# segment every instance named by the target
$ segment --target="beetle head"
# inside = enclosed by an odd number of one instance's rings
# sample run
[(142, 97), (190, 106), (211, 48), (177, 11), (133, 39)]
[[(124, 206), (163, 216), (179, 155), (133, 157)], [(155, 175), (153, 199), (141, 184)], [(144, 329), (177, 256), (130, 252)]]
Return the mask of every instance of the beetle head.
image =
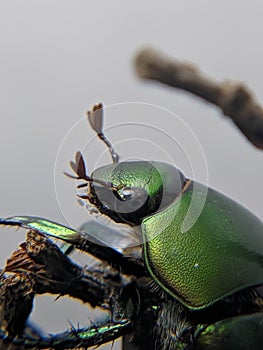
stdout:
[(166, 206), (174, 200), (182, 190), (185, 179), (179, 170), (172, 166), (161, 162), (133, 161), (119, 162), (119, 156), (114, 150), (111, 144), (104, 134), (103, 129), (103, 109), (102, 104), (98, 104), (90, 111), (87, 114), (90, 124), (96, 132), (98, 136), (107, 146), (112, 157), (113, 163), (96, 169), (90, 176), (87, 173), (84, 159), (80, 152), (77, 152), (75, 162), (70, 163), (72, 168), (77, 176), (66, 175), (85, 182), (77, 187), (87, 186), (88, 189), (87, 194), (79, 196), (96, 207), (101, 213), (106, 215), (116, 222), (127, 223), (131, 225), (136, 225), (140, 224), (143, 218), (152, 214)]
[[(90, 202), (97, 206), (100, 212), (107, 215), (117, 222), (126, 222), (132, 224), (139, 224), (142, 218), (158, 210), (163, 196), (163, 186), (162, 179), (157, 169), (150, 162), (142, 161), (135, 161), (131, 162), (122, 162), (115, 165), (110, 165), (99, 168), (93, 172), (91, 178), (95, 180), (99, 180), (101, 183), (91, 181), (89, 194)], [(109, 184), (103, 187), (102, 183)]]

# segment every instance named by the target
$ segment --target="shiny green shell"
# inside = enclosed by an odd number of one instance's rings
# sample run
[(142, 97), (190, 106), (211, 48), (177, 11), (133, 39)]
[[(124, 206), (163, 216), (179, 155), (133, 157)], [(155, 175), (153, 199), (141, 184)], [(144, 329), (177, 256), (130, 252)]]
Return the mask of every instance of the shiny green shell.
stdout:
[[(195, 182), (185, 179), (178, 169), (167, 164), (159, 162), (134, 161), (105, 166), (95, 170), (92, 175), (98, 180), (106, 182), (104, 187), (97, 198), (97, 202), (102, 201), (104, 205), (100, 207), (100, 211), (114, 220), (132, 225), (141, 225), (145, 262), (149, 272), (153, 278), (163, 289), (190, 309), (203, 309), (231, 294), (246, 288), (263, 284), (263, 223), (246, 209), (237, 203), (218, 192), (209, 188), (206, 194), (206, 186), (198, 184), (198, 195), (195, 199), (194, 204), (198, 209), (205, 203), (200, 215), (190, 228), (182, 230), (189, 207), (193, 205), (192, 200)], [(2, 221), (2, 223), (34, 228), (41, 232), (63, 239), (71, 243), (77, 242), (79, 238), (79, 233), (43, 219), (26, 217), (13, 217)], [(142, 189), (147, 195), (147, 206), (143, 205), (143, 210), (134, 211), (132, 204), (134, 199), (118, 200), (111, 190), (112, 186), (121, 190), (128, 186)], [(101, 190), (101, 185), (97, 187)], [(187, 183), (188, 187), (183, 186)]]
[[(180, 198), (161, 211), (144, 219), (142, 225), (145, 259), (148, 270), (157, 283), (165, 290), (190, 309), (202, 309), (212, 304), (230, 294), (250, 286), (258, 285), (263, 283), (263, 225), (261, 221), (242, 206), (213, 189), (209, 189), (203, 211), (193, 226), (186, 232), (182, 232), (181, 227), (190, 204), (193, 190), (193, 182)], [(201, 190), (200, 201), (202, 196)]]

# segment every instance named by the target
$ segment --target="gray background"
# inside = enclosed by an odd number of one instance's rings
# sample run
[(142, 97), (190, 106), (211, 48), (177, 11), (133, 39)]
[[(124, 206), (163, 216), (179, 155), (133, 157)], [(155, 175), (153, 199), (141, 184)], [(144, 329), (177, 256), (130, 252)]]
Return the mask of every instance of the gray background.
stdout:
[[(157, 84), (142, 82), (135, 76), (132, 61), (137, 50), (146, 44), (156, 46), (170, 55), (195, 62), (205, 71), (219, 80), (227, 78), (246, 82), (256, 93), (259, 100), (263, 98), (262, 64), (263, 60), (262, 37), (262, 1), (254, 1), (178, 1), (98, 1), (38, 0), (16, 1), (0, 1), (0, 90), (1, 102), (0, 106), (1, 126), (0, 130), (1, 178), (0, 184), (1, 216), (24, 214), (42, 216), (64, 223), (78, 222), (83, 216), (78, 217), (75, 199), (57, 184), (60, 206), (57, 201), (54, 184), (54, 168), (58, 150), (65, 135), (83, 116), (84, 110), (100, 100), (107, 105), (133, 101), (144, 102), (164, 107), (183, 118), (191, 128), (203, 147), (208, 166), (209, 184), (241, 202), (263, 219), (262, 188), (263, 153), (254, 148), (217, 109), (181, 92), (175, 91)], [(76, 323), (79, 318), (83, 321), (89, 317), (86, 308), (70, 302), (68, 306), (59, 301), (53, 304), (54, 296), (46, 299), (36, 309), (35, 320), (45, 319), (45, 330), (58, 331), (67, 326), (67, 318)], [(72, 130), (72, 140), (62, 147), (62, 155), (59, 159), (60, 168), (67, 168), (64, 158), (73, 156), (75, 151), (91, 137), (85, 129), (86, 123), (79, 141), (77, 128)], [(12, 230), (3, 230), (1, 237), (1, 267), (8, 255), (23, 238), (23, 233), (16, 233)], [(132, 110), (123, 108), (119, 121), (132, 121)], [(90, 162), (96, 162), (96, 154), (90, 153)], [(136, 157), (140, 156), (141, 148), (136, 148)], [(61, 182), (65, 181), (61, 174)], [(90, 316), (93, 320), (98, 316)], [(113, 108), (109, 114), (114, 114)]]

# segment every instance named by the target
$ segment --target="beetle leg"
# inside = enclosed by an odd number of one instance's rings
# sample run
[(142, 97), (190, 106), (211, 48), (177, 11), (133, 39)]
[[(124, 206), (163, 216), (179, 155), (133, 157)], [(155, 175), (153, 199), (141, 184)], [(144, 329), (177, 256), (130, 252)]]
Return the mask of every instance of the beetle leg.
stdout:
[(33, 337), (19, 337), (13, 338), (9, 336), (4, 332), (0, 329), (0, 338), (5, 342), (11, 342), (16, 345), (31, 348), (35, 347), (41, 349), (49, 348), (60, 349), (68, 349), (77, 347), (90, 348), (88, 347), (98, 346), (117, 339), (118, 338), (128, 332), (132, 324), (129, 319), (124, 319), (117, 322), (113, 322), (109, 321), (102, 324), (94, 325), (90, 327), (79, 329), (72, 328), (65, 332), (47, 337), (43, 337), (38, 339)]
[(9, 225), (22, 227), (34, 230), (45, 235), (51, 236), (62, 240), (73, 245), (79, 249), (86, 252), (120, 270), (124, 273), (139, 276), (147, 274), (143, 265), (133, 259), (134, 258), (127, 257), (109, 246), (104, 246), (93, 237), (87, 233), (78, 232), (70, 228), (45, 219), (37, 217), (25, 216), (16, 216), (5, 219), (0, 219), (0, 225)]
[(242, 349), (257, 350), (261, 348), (263, 343), (263, 311), (248, 315), (242, 315), (230, 318), (217, 322), (206, 327), (202, 326), (201, 330), (197, 330), (195, 335), (196, 339), (196, 343), (195, 350), (223, 350)]

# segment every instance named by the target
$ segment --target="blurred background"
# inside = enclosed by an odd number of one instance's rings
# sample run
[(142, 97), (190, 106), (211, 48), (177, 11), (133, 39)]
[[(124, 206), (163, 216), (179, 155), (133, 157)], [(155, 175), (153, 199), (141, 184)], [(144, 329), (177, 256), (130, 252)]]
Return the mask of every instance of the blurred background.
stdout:
[[(199, 142), (207, 163), (209, 185), (227, 194), (247, 207), (262, 219), (263, 215), (262, 194), (263, 153), (252, 146), (217, 108), (187, 94), (155, 83), (142, 81), (137, 78), (133, 65), (134, 55), (145, 45), (153, 46), (174, 57), (194, 62), (206, 73), (219, 80), (228, 79), (243, 81), (255, 92), (259, 100), (263, 100), (262, 64), (263, 60), (262, 36), (263, 26), (262, 21), (263, 7), (261, 1), (252, 0), (248, 3), (236, 0), (225, 2), (202, 0), (195, 2), (168, 1), (154, 2), (146, 0), (129, 2), (121, 0), (92, 2), (88, 1), (51, 0), (25, 1), (13, 0), (0, 3), (0, 94), (1, 98), (0, 111), (1, 120), (0, 137), (1, 170), (0, 193), (0, 217), (18, 214), (41, 216), (65, 224), (76, 225), (83, 220), (83, 212), (72, 195), (75, 184), (63, 177), (62, 170), (68, 170), (67, 160), (72, 159), (76, 150), (85, 148), (94, 135), (83, 118), (85, 109), (102, 100), (107, 107), (106, 125), (135, 122), (140, 118), (148, 125), (167, 109), (165, 120), (171, 120), (171, 115), (175, 114), (184, 120)], [(54, 303), (54, 295), (36, 302), (34, 321), (40, 323), (47, 332), (61, 331), (68, 326), (68, 320), (76, 325), (79, 320), (82, 327), (90, 319), (95, 322), (100, 317), (79, 303), (61, 299)], [(0, 257), (1, 267), (7, 257), (23, 239), (25, 232), (17, 233), (13, 230), (1, 230)], [(91, 169), (105, 148), (99, 143), (88, 153)], [(149, 157), (141, 153), (144, 147), (135, 145), (136, 141), (119, 149), (122, 155), (126, 149), (134, 149), (134, 157)], [(195, 164), (193, 173), (204, 174), (196, 177), (201, 181), (206, 181), (205, 161), (201, 160)], [(117, 129), (111, 139), (113, 143), (125, 138), (125, 130)], [(177, 161), (187, 175), (189, 162)], [(177, 157), (177, 150), (169, 148), (170, 155)], [(129, 104), (124, 102), (138, 102), (135, 109)], [(67, 193), (66, 181), (72, 185)], [(115, 343), (113, 349), (119, 349), (119, 343)], [(152, 143), (159, 144), (158, 136)], [(163, 127), (170, 130), (165, 121)], [(136, 139), (136, 130), (132, 137)]]

